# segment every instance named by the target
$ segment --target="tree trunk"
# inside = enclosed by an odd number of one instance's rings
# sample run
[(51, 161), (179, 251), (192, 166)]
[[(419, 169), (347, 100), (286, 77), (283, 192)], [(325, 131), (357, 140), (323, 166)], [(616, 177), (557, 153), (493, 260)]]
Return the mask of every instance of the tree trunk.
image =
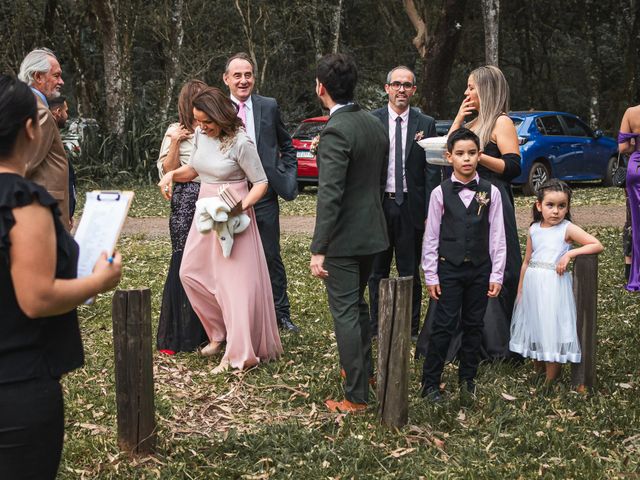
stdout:
[(598, 49), (599, 40), (597, 37), (597, 28), (599, 16), (598, 2), (593, 0), (587, 0), (583, 12), (583, 31), (586, 38), (587, 52), (585, 63), (589, 96), (589, 123), (591, 127), (595, 129), (599, 125), (600, 115), (600, 105), (599, 94), (600, 90), (601, 66)]
[(493, 65), (498, 66), (499, 60), (499, 20), (500, 0), (481, 0), (484, 28), (485, 52), (485, 61), (487, 65)]
[(90, 9), (85, 2), (75, 1), (70, 3), (66, 2), (56, 4), (55, 16), (57, 24), (61, 29), (70, 53), (67, 59), (71, 62), (74, 73), (74, 87), (77, 113), (79, 117), (93, 118), (98, 110), (99, 96), (96, 87), (97, 80), (82, 44), (82, 31), (77, 28), (77, 24), (90, 24), (93, 19)]
[(98, 25), (102, 39), (106, 106), (106, 125), (108, 133), (121, 138), (125, 131), (128, 109), (132, 99), (131, 54), (134, 25), (133, 10), (138, 7), (129, 3), (125, 6), (117, 0), (94, 0), (92, 4), (98, 20)]
[(183, 14), (184, 0), (172, 0), (170, 3), (170, 13), (169, 17), (170, 21), (167, 48), (165, 55), (166, 74), (165, 89), (164, 95), (160, 109), (160, 117), (163, 122), (167, 120), (170, 107), (173, 99), (173, 95), (177, 78), (180, 72), (180, 55), (182, 48), (184, 36), (183, 19)]
[(338, 5), (336, 5), (332, 21), (333, 28), (333, 32), (332, 53), (338, 53), (339, 47), (339, 43), (341, 26), (342, 8), (343, 0), (338, 0)]
[(466, 0), (445, 0), (434, 30), (433, 35), (428, 32), (425, 20), (416, 7), (414, 0), (403, 0), (406, 13), (414, 26), (416, 33), (413, 43), (422, 59), (423, 68), (422, 79), (420, 83), (422, 95), (420, 103), (423, 110), (428, 114), (435, 117), (439, 117), (447, 113), (444, 109), (447, 88), (455, 56), (456, 48), (460, 38), (465, 11)]
[(241, 18), (243, 30), (247, 46), (248, 53), (252, 60), (256, 70), (253, 77), (258, 78), (260, 70), (258, 64), (256, 52), (256, 44), (254, 40), (253, 29), (251, 18), (251, 0), (246, 0), (246, 13), (245, 13), (239, 0), (233, 0), (237, 11)]
[(314, 0), (311, 7), (311, 15), (308, 21), (312, 22), (312, 29), (311, 33), (315, 50), (315, 57), (317, 61), (323, 56), (324, 52), (322, 45), (321, 18), (320, 20), (319, 15), (319, 11), (318, 4), (320, 0)]
[(617, 128), (625, 110), (631, 105), (631, 101), (635, 98), (638, 89), (637, 85), (638, 81), (637, 76), (637, 67), (635, 59), (637, 59), (640, 54), (639, 44), (640, 40), (640, 1), (635, 1), (635, 5), (630, 9), (631, 15), (630, 27), (622, 30), (626, 36), (627, 42), (622, 64), (624, 65), (624, 82), (619, 94), (616, 119), (613, 119), (613, 123)]

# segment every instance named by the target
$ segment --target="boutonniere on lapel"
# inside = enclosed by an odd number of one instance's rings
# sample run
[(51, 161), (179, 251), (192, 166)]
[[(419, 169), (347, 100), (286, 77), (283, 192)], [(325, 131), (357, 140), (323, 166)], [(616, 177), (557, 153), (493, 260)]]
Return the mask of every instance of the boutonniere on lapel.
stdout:
[(317, 154), (318, 148), (320, 140), (320, 136), (318, 133), (312, 140), (310, 146), (310, 153), (314, 156), (318, 155)]
[(477, 215), (480, 215), (482, 208), (489, 205), (490, 201), (490, 198), (488, 197), (486, 192), (482, 191), (478, 191), (475, 196), (475, 200), (479, 205), (477, 213)]
[(414, 140), (417, 142), (423, 139), (424, 137), (424, 132), (422, 131), (418, 131), (415, 135)]

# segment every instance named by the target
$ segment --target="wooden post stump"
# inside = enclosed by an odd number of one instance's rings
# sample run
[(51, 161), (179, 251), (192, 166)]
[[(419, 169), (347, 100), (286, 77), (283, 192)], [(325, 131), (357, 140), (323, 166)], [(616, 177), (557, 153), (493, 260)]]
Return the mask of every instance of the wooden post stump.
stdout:
[(112, 312), (115, 358), (115, 368), (118, 440), (119, 448), (132, 455), (146, 455), (154, 452), (156, 440), (156, 426), (155, 419), (151, 329), (151, 297), (149, 288), (138, 290), (117, 290), (114, 294), (112, 302)]
[(596, 381), (596, 354), (597, 332), (597, 304), (598, 282), (598, 254), (576, 256), (573, 272), (573, 286), (577, 312), (577, 332), (582, 354), (580, 364), (572, 364), (572, 384), (580, 393), (587, 388), (594, 389)]
[(379, 404), (378, 413), (382, 423), (388, 426), (398, 428), (404, 426), (408, 420), (408, 383), (409, 357), (411, 341), (411, 324), (413, 277), (382, 279), (379, 289), (379, 310), (377, 388), (377, 396)]

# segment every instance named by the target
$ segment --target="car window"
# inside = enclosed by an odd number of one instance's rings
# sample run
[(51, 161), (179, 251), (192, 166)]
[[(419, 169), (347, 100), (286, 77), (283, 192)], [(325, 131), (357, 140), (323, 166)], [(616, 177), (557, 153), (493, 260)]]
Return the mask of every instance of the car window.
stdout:
[(293, 138), (301, 140), (310, 140), (312, 139), (321, 132), (326, 124), (326, 122), (302, 122), (293, 134)]
[(452, 121), (446, 120), (442, 121), (436, 120), (436, 134), (439, 136), (446, 136), (452, 124)]
[(562, 117), (567, 127), (567, 136), (586, 137), (591, 137), (591, 132), (589, 128), (579, 120), (577, 118), (563, 115)]
[[(554, 135), (558, 136), (565, 135), (561, 124), (557, 116), (553, 115), (552, 116), (540, 117), (536, 122), (539, 128), (544, 135)], [(541, 124), (543, 128), (540, 128), (540, 124)]]

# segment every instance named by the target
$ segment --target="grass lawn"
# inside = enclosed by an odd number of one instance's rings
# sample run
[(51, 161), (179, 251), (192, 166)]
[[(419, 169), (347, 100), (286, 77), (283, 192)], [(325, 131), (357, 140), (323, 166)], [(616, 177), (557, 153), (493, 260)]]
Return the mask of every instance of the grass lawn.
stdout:
[[(120, 189), (130, 189), (135, 191), (135, 195), (129, 215), (133, 217), (169, 217), (169, 203), (163, 199), (155, 185), (127, 185), (116, 187)], [(625, 206), (624, 189), (614, 187), (606, 188), (601, 187), (596, 183), (585, 183), (574, 185), (573, 205), (610, 205)], [(308, 186), (293, 202), (280, 201), (281, 215), (315, 216), (317, 187)], [(530, 209), (534, 198), (525, 196), (519, 191), (515, 190), (515, 203), (517, 209)], [(85, 191), (93, 190), (97, 186), (87, 183), (81, 183), (78, 196), (78, 211), (75, 218), (79, 218), (84, 200)], [(112, 188), (104, 184), (103, 188)]]
[[(213, 376), (210, 372), (220, 358), (204, 359), (193, 353), (168, 357), (153, 353), (158, 430), (158, 452), (156, 456), (132, 462), (117, 451), (110, 295), (102, 295), (94, 306), (80, 308), (87, 366), (63, 378), (66, 404), (66, 439), (59, 479), (101, 479), (318, 478), (444, 478), (448, 479), (547, 478), (567, 479), (640, 477), (640, 325), (638, 296), (623, 291), (619, 229), (601, 229), (595, 232), (607, 248), (600, 258), (598, 377), (600, 383), (592, 396), (575, 393), (568, 387), (568, 370), (564, 372), (563, 382), (552, 392), (541, 392), (528, 364), (521, 367), (499, 364), (482, 365), (479, 373), (477, 402), (470, 408), (462, 408), (455, 392), (456, 376), (454, 367), (446, 368), (447, 400), (441, 407), (427, 404), (418, 395), (420, 364), (412, 364), (409, 424), (400, 431), (391, 431), (378, 425), (373, 404), (367, 414), (353, 417), (326, 413), (323, 402), (327, 397), (341, 397), (337, 352), (324, 287), (307, 273), (309, 236), (282, 236), (283, 255), (288, 271), (293, 320), (302, 327), (302, 335), (283, 335), (284, 355), (279, 362), (267, 364), (247, 372)], [(170, 250), (169, 241), (129, 236), (120, 243), (126, 266), (121, 288), (149, 287), (152, 291), (154, 333)]]

